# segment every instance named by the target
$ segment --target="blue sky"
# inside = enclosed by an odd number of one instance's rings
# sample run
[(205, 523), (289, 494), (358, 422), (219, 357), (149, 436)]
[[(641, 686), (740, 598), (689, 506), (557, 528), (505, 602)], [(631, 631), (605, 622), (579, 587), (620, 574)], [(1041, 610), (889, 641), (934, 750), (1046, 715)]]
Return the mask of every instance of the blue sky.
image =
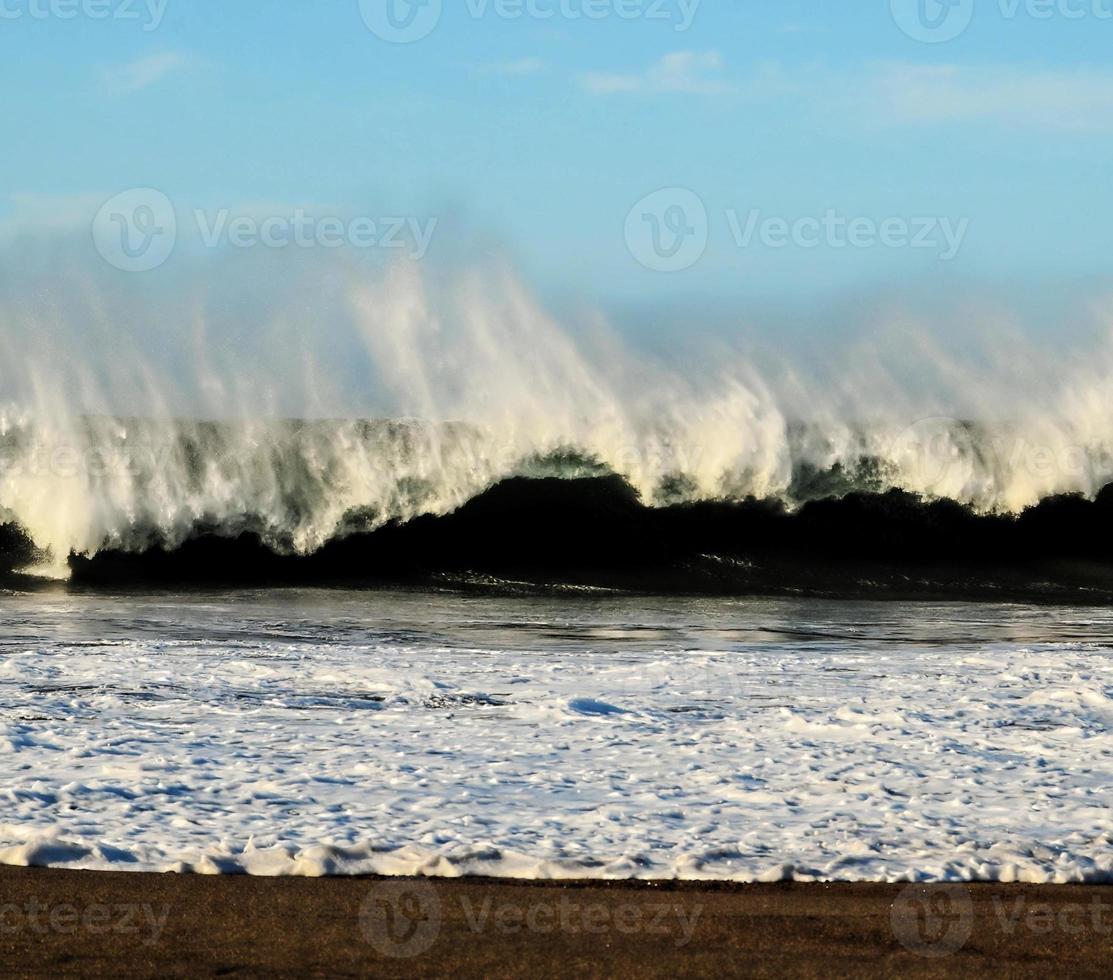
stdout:
[[(100, 201), (133, 187), (158, 188), (181, 215), (195, 208), (283, 212), (300, 206), (347, 214), (438, 216), (438, 246), (475, 237), (506, 250), (540, 292), (614, 306), (758, 303), (766, 310), (889, 288), (931, 292), (944, 284), (1011, 290), (1104, 280), (1112, 244), (1110, 163), (1113, 158), (1113, 0), (974, 0), (969, 25), (953, 39), (927, 44), (901, 29), (920, 0), (826, 1), (532, 0), (527, 4), (448, 0), (429, 35), (407, 44), (389, 43), (366, 26), (380, 15), (374, 0), (228, 3), (170, 0), (153, 13), (146, 0), (0, 0), (0, 75), (6, 95), (0, 108), (0, 229), (39, 236), (91, 221)], [(706, 244), (697, 259), (672, 272), (647, 268), (626, 234), (632, 208), (660, 189), (691, 191), (707, 210)], [(867, 222), (863, 246), (838, 247), (827, 240), (775, 244), (779, 225), (830, 215)], [(964, 232), (958, 250), (877, 244), (882, 222), (947, 221)], [(754, 213), (763, 231), (743, 247), (731, 227)], [(923, 0), (928, 17), (949, 13), (934, 0)], [(960, 25), (970, 0), (953, 0)]]

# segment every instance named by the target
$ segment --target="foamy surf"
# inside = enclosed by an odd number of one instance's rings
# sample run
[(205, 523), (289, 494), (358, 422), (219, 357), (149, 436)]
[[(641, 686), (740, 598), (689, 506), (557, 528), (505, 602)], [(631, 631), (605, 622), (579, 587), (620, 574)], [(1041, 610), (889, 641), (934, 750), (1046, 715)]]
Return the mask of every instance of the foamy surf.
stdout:
[(278, 593), (8, 596), (3, 606), (0, 862), (56, 867), (269, 875), (399, 875), (736, 880), (972, 880), (1066, 882), (1113, 882), (1110, 824), (1113, 618), (1105, 611), (1061, 609), (1056, 623), (1025, 606), (833, 603), (798, 600), (542, 599), (307, 590)]

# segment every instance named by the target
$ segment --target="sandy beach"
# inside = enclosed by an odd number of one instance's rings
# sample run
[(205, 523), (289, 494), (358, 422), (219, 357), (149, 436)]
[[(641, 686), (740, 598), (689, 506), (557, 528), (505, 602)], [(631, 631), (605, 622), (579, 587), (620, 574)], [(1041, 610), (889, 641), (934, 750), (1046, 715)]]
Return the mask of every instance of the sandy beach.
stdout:
[(1004, 885), (930, 886), (859, 884), (706, 885), (698, 883), (545, 883), (480, 880), (305, 879), (102, 873), (3, 867), (0, 871), (0, 974), (9, 977), (133, 975), (138, 976), (613, 976), (726, 975), (771, 976), (955, 976), (987, 971), (1008, 976), (1107, 976), (1113, 950), (1113, 887)]

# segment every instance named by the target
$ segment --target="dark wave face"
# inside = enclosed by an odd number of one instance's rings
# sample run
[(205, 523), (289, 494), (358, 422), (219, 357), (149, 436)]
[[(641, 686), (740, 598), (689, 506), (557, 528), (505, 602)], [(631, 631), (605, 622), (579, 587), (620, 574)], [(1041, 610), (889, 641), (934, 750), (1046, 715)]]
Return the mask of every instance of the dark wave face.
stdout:
[(109, 549), (69, 559), (74, 583), (91, 586), (315, 583), (402, 584), (513, 592), (607, 590), (704, 594), (795, 594), (853, 596), (992, 598), (1105, 603), (1113, 600), (1113, 486), (1089, 501), (1078, 496), (1052, 497), (1018, 515), (981, 515), (953, 501), (926, 501), (905, 492), (859, 493), (811, 501), (793, 510), (780, 501), (707, 502), (647, 507), (625, 481), (613, 476), (583, 479), (513, 479), (502, 482), (450, 514), (390, 522), (371, 531), (352, 531), (308, 555), (282, 554), (265, 544), (257, 531), (228, 536), (202, 526), (181, 546), (132, 552)]
[(0, 574), (8, 573), (35, 565), (43, 559), (43, 555), (23, 529), (16, 524), (0, 524)]

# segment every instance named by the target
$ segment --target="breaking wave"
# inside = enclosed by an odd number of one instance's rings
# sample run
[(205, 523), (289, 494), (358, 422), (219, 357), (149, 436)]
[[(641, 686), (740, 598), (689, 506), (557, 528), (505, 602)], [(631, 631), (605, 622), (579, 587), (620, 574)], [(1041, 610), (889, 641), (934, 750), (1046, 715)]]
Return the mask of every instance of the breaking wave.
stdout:
[[(383, 542), (418, 521), (479, 512), (497, 498), (500, 508), (464, 534), (443, 521), (435, 525), (446, 546), (425, 545), (425, 563), (411, 560), (423, 531), (410, 530), (408, 567), (488, 570), (531, 565), (507, 545), (508, 535), (531, 541), (536, 567), (550, 566), (566, 538), (570, 564), (627, 566), (640, 559), (660, 566), (707, 556), (745, 556), (782, 549), (831, 553), (842, 521), (861, 539), (842, 541), (845, 556), (873, 553), (880, 534), (886, 557), (947, 556), (948, 533), (967, 557), (974, 547), (1053, 558), (1046, 534), (1023, 536), (1073, 494), (1090, 519), (1105, 511), (1098, 494), (1113, 478), (1113, 348), (1083, 352), (1056, 365), (1012, 353), (976, 370), (919, 343), (906, 347), (916, 377), (935, 377), (934, 395), (924, 398), (878, 362), (858, 358), (836, 378), (812, 380), (721, 351), (686, 366), (649, 358), (620, 343), (597, 317), (570, 330), (556, 320), (506, 271), (435, 280), (404, 264), (374, 278), (336, 277), (300, 332), (286, 320), (254, 331), (254, 348), (213, 341), (203, 308), (187, 310), (144, 347), (102, 310), (90, 311), (79, 336), (70, 310), (49, 317), (9, 300), (0, 305), (0, 523), (0, 566), (90, 573), (128, 556), (171, 555), (198, 541), (238, 542), (271, 570), (337, 561), (345, 573), (400, 560)], [(581, 507), (589, 485), (598, 508), (580, 529), (560, 509)], [(1096, 556), (1092, 541), (1061, 553)], [(625, 520), (629, 541), (606, 524)]]

